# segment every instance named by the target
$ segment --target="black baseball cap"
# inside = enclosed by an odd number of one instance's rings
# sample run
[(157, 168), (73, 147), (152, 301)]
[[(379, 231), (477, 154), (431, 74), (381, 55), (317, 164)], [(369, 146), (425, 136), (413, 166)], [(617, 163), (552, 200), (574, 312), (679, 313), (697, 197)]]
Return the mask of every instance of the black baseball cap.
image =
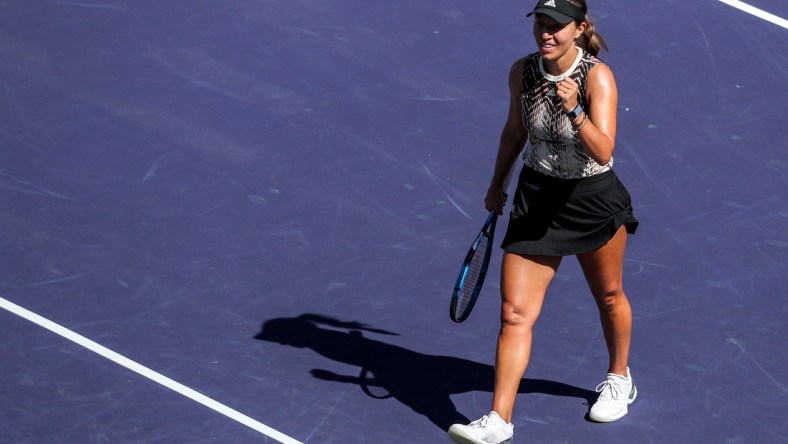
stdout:
[(585, 21), (586, 11), (570, 3), (566, 0), (540, 0), (532, 12), (526, 15), (529, 16), (536, 14), (544, 14), (552, 18), (562, 24), (567, 24), (573, 21)]

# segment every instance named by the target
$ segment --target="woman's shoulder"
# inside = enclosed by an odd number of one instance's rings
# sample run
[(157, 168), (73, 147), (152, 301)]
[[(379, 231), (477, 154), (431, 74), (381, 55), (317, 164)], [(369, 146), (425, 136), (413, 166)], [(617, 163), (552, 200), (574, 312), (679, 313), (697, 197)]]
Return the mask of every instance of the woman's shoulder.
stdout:
[(592, 56), (594, 63), (587, 64), (586, 77), (587, 90), (589, 94), (594, 94), (594, 91), (598, 91), (602, 90), (609, 91), (616, 91), (616, 81), (613, 72), (609, 66), (601, 60)]
[(512, 64), (510, 72), (513, 74), (518, 73), (521, 75), (527, 68), (532, 67), (538, 67), (539, 59), (539, 53), (535, 52), (524, 56), (519, 58)]
[(581, 59), (581, 64), (578, 68), (585, 72), (591, 82), (597, 79), (603, 79), (605, 80), (612, 79), (613, 75), (611, 68), (600, 58), (585, 51), (584, 52)]
[(534, 52), (520, 58), (519, 61), (523, 62), (523, 67), (527, 64), (531, 65), (535, 65), (539, 62), (540, 58), (540, 56), (539, 52)]
[(595, 55), (590, 54), (588, 51), (583, 51), (583, 54), (581, 59), (581, 63), (583, 62), (588, 64), (592, 66), (601, 65), (607, 65), (602, 59)]

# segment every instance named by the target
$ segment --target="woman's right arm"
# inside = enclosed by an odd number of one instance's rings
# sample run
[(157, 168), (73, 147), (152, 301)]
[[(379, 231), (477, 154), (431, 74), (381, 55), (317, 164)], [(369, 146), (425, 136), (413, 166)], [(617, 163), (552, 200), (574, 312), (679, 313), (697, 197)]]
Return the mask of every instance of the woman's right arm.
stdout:
[(522, 77), (523, 63), (524, 59), (520, 59), (514, 63), (510, 70), (509, 77), (509, 90), (510, 94), (509, 107), (507, 119), (502, 131), (493, 175), (485, 199), (485, 206), (488, 211), (496, 210), (499, 215), (503, 213), (503, 208), (506, 202), (504, 183), (507, 177), (523, 148), (527, 139), (527, 132), (523, 124), (523, 118), (521, 101)]

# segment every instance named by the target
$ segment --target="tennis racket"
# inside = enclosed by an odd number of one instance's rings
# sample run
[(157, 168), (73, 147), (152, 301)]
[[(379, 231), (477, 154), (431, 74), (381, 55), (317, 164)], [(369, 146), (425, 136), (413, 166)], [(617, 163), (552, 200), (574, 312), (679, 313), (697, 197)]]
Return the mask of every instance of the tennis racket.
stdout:
[(450, 317), (454, 322), (461, 323), (469, 316), (481, 290), (487, 271), (492, 251), (493, 238), (498, 214), (493, 210), (489, 214), (484, 224), (469, 250), (462, 265), (452, 294), (450, 306)]
[[(487, 271), (492, 252), (493, 240), (498, 215), (494, 209), (489, 214), (485, 222), (470, 248), (461, 266), (452, 294), (450, 305), (450, 317), (455, 322), (460, 323), (467, 319), (473, 309), (482, 287)], [(515, 169), (513, 164), (504, 182), (503, 189), (505, 194)]]

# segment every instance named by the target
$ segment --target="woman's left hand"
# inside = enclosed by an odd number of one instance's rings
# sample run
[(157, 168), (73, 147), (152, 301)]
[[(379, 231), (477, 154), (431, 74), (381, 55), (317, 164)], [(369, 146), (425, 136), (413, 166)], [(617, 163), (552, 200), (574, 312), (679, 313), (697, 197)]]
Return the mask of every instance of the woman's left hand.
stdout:
[(557, 84), (556, 92), (558, 96), (562, 101), (562, 107), (564, 112), (570, 112), (578, 105), (579, 85), (575, 80), (569, 77), (567, 77)]

